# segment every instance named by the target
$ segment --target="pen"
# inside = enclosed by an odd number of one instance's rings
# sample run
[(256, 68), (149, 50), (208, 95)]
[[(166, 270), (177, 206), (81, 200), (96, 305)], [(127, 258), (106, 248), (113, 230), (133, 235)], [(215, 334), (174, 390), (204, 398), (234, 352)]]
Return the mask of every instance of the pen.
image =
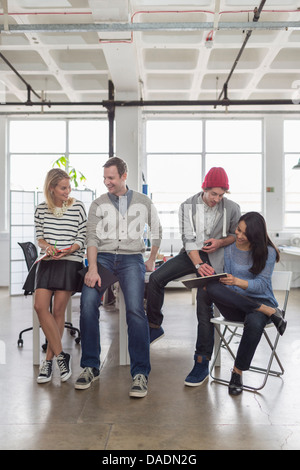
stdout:
[(53, 254), (54, 256), (55, 252), (57, 241), (55, 241), (54, 249)]

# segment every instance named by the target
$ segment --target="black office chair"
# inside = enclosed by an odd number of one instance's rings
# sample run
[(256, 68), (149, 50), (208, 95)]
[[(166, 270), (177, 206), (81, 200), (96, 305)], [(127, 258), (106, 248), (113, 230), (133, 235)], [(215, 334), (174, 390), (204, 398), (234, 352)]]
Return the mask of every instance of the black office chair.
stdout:
[[(28, 271), (29, 274), (23, 287), (25, 296), (29, 295), (33, 295), (34, 291), (35, 269), (34, 263), (38, 256), (37, 250), (35, 245), (31, 242), (18, 242), (23, 251), (24, 256)], [(65, 328), (69, 329), (72, 336), (78, 335), (75, 340), (76, 344), (80, 343), (81, 338), (79, 329), (73, 326), (72, 322), (65, 322)], [(23, 333), (33, 330), (33, 327), (31, 327), (21, 331), (19, 335), (17, 346), (22, 347), (23, 345), (23, 341), (22, 337)], [(43, 351), (46, 351), (47, 347), (47, 339), (45, 339), (46, 342), (42, 346)], [(52, 312), (52, 295), (50, 305), (50, 312)]]

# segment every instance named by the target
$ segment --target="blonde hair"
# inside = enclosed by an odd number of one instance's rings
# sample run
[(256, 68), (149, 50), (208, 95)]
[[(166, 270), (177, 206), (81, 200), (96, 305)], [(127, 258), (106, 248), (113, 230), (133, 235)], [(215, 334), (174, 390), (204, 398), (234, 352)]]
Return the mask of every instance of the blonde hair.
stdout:
[[(59, 182), (63, 179), (69, 179), (70, 181), (70, 176), (63, 170), (59, 168), (53, 168), (47, 173), (44, 184), (44, 194), (47, 205), (50, 210), (53, 210), (55, 207), (55, 205), (51, 189), (55, 188)], [(73, 200), (73, 198), (69, 198), (67, 204), (68, 205), (72, 204)]]

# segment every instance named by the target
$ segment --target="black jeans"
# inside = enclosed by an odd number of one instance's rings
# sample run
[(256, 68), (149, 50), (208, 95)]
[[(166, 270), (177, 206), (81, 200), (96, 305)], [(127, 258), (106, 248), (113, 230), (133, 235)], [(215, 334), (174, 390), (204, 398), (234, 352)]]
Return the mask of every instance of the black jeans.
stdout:
[(226, 320), (244, 322), (244, 327), (242, 337), (238, 349), (235, 362), (235, 366), (242, 371), (248, 370), (265, 327), (269, 320), (269, 316), (255, 310), (263, 304), (276, 308), (271, 303), (266, 300), (262, 301), (256, 298), (248, 297), (238, 293), (218, 282), (212, 282), (207, 284), (206, 289), (211, 301), (213, 301)]
[[(163, 321), (162, 307), (164, 302), (164, 289), (168, 282), (180, 277), (190, 274), (194, 275), (198, 273), (186, 252), (183, 252), (172, 258), (171, 258), (154, 272), (150, 276), (147, 294), (147, 312), (149, 324), (161, 325)], [(214, 341), (214, 329), (213, 325), (210, 321), (213, 315), (213, 308), (212, 303), (206, 291), (202, 289), (198, 289), (197, 294), (197, 308), (198, 328), (195, 354), (206, 356), (209, 360), (212, 354)], [(201, 259), (209, 264), (208, 254), (200, 252)]]

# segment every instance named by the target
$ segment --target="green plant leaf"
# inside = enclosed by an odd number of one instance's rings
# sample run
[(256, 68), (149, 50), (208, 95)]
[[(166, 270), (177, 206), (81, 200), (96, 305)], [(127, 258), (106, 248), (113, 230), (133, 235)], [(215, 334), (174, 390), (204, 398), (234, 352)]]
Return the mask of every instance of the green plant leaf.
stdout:
[(69, 158), (63, 155), (52, 164), (52, 168), (56, 166), (60, 167), (59, 168), (63, 167), (66, 172), (68, 168), (68, 173), (72, 182), (76, 189), (79, 185), (78, 180), (79, 177), (80, 182), (84, 182), (86, 181), (86, 177), (79, 171), (78, 171), (73, 167), (70, 168), (69, 163)]

